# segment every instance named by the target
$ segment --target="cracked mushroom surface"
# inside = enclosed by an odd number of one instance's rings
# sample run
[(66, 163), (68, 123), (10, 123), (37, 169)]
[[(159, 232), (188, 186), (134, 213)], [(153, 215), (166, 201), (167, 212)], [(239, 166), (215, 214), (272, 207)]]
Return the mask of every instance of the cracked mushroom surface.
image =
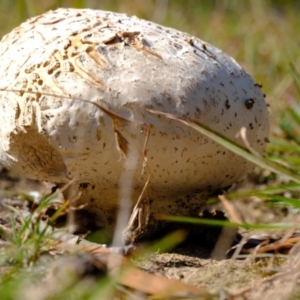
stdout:
[[(74, 178), (73, 195), (81, 194), (77, 204), (86, 204), (85, 209), (92, 213), (98, 225), (107, 228), (115, 227), (122, 191), (126, 190), (131, 200), (129, 206), (133, 206), (139, 197), (148, 203), (149, 213), (145, 227), (137, 233), (146, 236), (155, 231), (156, 223), (151, 216), (159, 213), (179, 215), (197, 216), (207, 198), (243, 179), (254, 168), (252, 164), (180, 122), (149, 112), (153, 110), (169, 113), (187, 120), (196, 120), (242, 144), (241, 138), (235, 138), (242, 127), (246, 128), (247, 138), (252, 147), (261, 154), (265, 149), (269, 132), (268, 110), (260, 87), (232, 58), (215, 47), (191, 35), (128, 15), (89, 9), (58, 9), (30, 19), (3, 37), (0, 46), (0, 121), (0, 163), (26, 177), (62, 184)], [(149, 185), (142, 195), (142, 191), (149, 178)]]

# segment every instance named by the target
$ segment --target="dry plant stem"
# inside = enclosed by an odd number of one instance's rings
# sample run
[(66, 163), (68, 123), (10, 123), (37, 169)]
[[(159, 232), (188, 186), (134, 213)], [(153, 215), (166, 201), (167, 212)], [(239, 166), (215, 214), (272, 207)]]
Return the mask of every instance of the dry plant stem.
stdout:
[[(147, 223), (149, 218), (149, 209), (144, 212), (145, 207), (137, 209), (141, 205), (142, 198), (150, 182), (151, 172), (147, 163), (147, 147), (151, 131), (151, 126), (135, 121), (127, 119), (106, 109), (97, 103), (89, 100), (80, 99), (75, 97), (68, 97), (50, 93), (43, 93), (43, 95), (48, 96), (64, 99), (77, 100), (92, 104), (112, 118), (112, 126), (115, 133), (115, 139), (117, 148), (120, 154), (120, 159), (126, 159), (126, 156), (122, 150), (119, 141), (118, 132), (116, 128), (116, 121), (121, 121), (138, 124), (146, 127), (146, 136), (142, 152), (136, 144), (135, 141), (133, 141), (139, 153), (142, 157), (144, 162), (142, 172), (143, 174), (147, 169), (148, 177), (146, 182), (139, 198), (132, 212), (132, 215), (128, 224), (126, 229), (127, 233), (130, 227), (132, 231), (133, 222), (137, 220), (137, 216), (139, 217), (138, 221), (139, 225), (136, 232), (142, 231), (144, 227)], [(122, 224), (116, 227), (116, 232), (120, 232), (118, 234), (114, 234), (114, 238), (113, 245), (118, 246), (122, 244), (120, 236), (121, 229), (124, 228), (124, 222), (120, 222)], [(74, 214), (69, 214), (68, 222), (72, 233), (75, 229), (76, 230)], [(4, 90), (0, 88), (0, 91), (19, 92), (25, 92), (31, 94), (37, 94), (37, 92), (8, 89)], [(73, 179), (61, 189), (62, 192), (66, 190), (73, 184), (76, 179), (77, 178)], [(126, 215), (129, 214), (122, 210), (125, 215), (119, 214), (118, 218), (126, 220), (127, 219)], [(72, 198), (71, 202), (73, 203), (73, 206), (80, 197), (80, 193), (76, 198)], [(120, 205), (121, 208), (123, 207), (130, 206), (130, 203), (125, 203)], [(128, 180), (128, 174), (125, 174), (124, 180)], [(121, 180), (120, 186), (123, 187), (123, 180)], [(126, 194), (129, 200), (131, 195)], [(121, 193), (120, 197), (123, 198), (122, 193)], [(135, 153), (133, 153), (133, 157), (135, 157)], [(131, 239), (134, 240), (135, 236)], [(128, 185), (128, 181), (127, 183), (124, 185)], [(130, 243), (127, 240), (126, 243)], [(85, 206), (81, 206), (82, 208)]]
[(1, 224), (0, 223), (0, 228), (4, 233), (6, 235), (10, 236), (12, 234), (12, 230), (9, 228), (8, 228), (5, 226)]
[(145, 194), (146, 191), (150, 182), (150, 177), (149, 177), (136, 204), (133, 209), (129, 220), (127, 225), (124, 231), (123, 232), (123, 241), (125, 245), (132, 244), (136, 241), (135, 240), (139, 235), (146, 227), (148, 223), (150, 214), (150, 205), (148, 200)]
[(219, 195), (218, 197), (224, 206), (226, 211), (227, 211), (229, 220), (234, 223), (238, 224), (242, 224), (242, 222), (240, 218), (234, 208), (232, 204), (228, 201), (224, 195)]
[(247, 241), (248, 240), (248, 236), (243, 236), (241, 240), (238, 245), (237, 245), (235, 250), (232, 256), (232, 258), (233, 260), (237, 259), (239, 255), (242, 251), (243, 247)]
[(251, 253), (254, 255), (266, 253), (272, 251), (276, 252), (275, 253), (279, 252), (283, 249), (287, 250), (292, 248), (299, 240), (299, 236), (293, 237), (291, 237), (294, 233), (299, 224), (299, 219), (298, 219), (291, 228), (287, 230), (280, 240), (274, 242), (270, 244), (267, 239), (260, 244), (253, 250), (254, 249), (245, 249), (244, 248), (243, 253)]
[[(150, 212), (150, 205), (145, 195), (147, 189), (150, 182), (151, 177), (151, 173), (147, 161), (147, 146), (150, 134), (151, 126), (145, 126), (147, 131), (142, 152), (137, 145), (133, 139), (133, 142), (135, 151), (131, 150), (126, 160), (125, 164), (129, 164), (129, 169), (134, 170), (131, 162), (130, 164), (130, 159), (135, 161), (135, 167), (137, 163), (136, 156), (136, 150), (143, 159), (142, 169), (141, 174), (147, 173), (148, 177), (136, 203), (132, 210), (130, 217), (129, 216), (130, 213), (128, 209), (131, 207), (132, 203), (133, 202), (128, 200), (131, 199), (130, 191), (130, 187), (133, 185), (128, 182), (129, 179), (128, 176), (132, 178), (133, 174), (129, 174), (125, 172), (121, 178), (120, 183), (120, 194), (119, 192), (120, 204), (118, 218), (112, 245), (117, 246), (123, 245), (132, 244), (137, 236), (146, 228), (148, 223)], [(128, 187), (124, 193), (122, 186)]]
[(240, 132), (238, 134), (242, 139), (244, 143), (244, 144), (249, 151), (254, 155), (258, 157), (262, 156), (252, 147), (251, 146), (248, 139), (247, 138), (247, 129), (244, 127), (243, 126), (240, 130)]
[(258, 248), (255, 252), (257, 254), (268, 253), (266, 252), (273, 251), (278, 252), (282, 249), (290, 249), (299, 241), (299, 237), (296, 237), (292, 238), (288, 238), (284, 240), (280, 240), (275, 242), (271, 244), (266, 245)]
[[(121, 225), (116, 227), (116, 233), (119, 232), (118, 234), (114, 234), (113, 246), (118, 246), (122, 244), (120, 236), (121, 229), (124, 228), (124, 223), (128, 224), (125, 230), (127, 233), (133, 229), (133, 225), (136, 221), (139, 224), (136, 230), (137, 233), (143, 230), (147, 225), (149, 217), (149, 212), (150, 208), (144, 205), (141, 206), (141, 202), (145, 202), (145, 198), (143, 201), (143, 196), (150, 182), (151, 173), (149, 167), (147, 163), (147, 146), (151, 130), (151, 126), (127, 119), (109, 111), (95, 102), (88, 100), (77, 99), (73, 97), (67, 99), (74, 100), (78, 100), (92, 104), (110, 116), (112, 119), (114, 131), (116, 132), (116, 124), (114, 120), (124, 121), (141, 125), (146, 126), (146, 135), (144, 145), (142, 151), (136, 146), (140, 155), (142, 155), (144, 163), (142, 173), (146, 170), (148, 174), (148, 178), (146, 182), (139, 198), (132, 212), (129, 222), (121, 222)], [(69, 214), (68, 222), (72, 233), (76, 229), (74, 215), (75, 214)], [(119, 149), (120, 154), (120, 158), (126, 159), (119, 144), (117, 135), (115, 135), (117, 148)], [(71, 179), (69, 183), (65, 185), (60, 189), (62, 192), (66, 190), (74, 183), (75, 179)], [(43, 95), (51, 96), (59, 98), (66, 99), (66, 96), (57, 95), (47, 93), (43, 93)], [(70, 199), (74, 206), (76, 202), (80, 198), (80, 194), (76, 198)], [(124, 215), (120, 214), (118, 218), (126, 220), (128, 218)], [(123, 205), (121, 203), (120, 207), (124, 207), (129, 206), (129, 203)], [(20, 92), (20, 90), (4, 90), (7, 91), (16, 92)], [(137, 234), (130, 238), (133, 242)], [(25, 91), (28, 93), (37, 94), (37, 92)], [(126, 245), (132, 241), (126, 241), (127, 234), (125, 240)], [(124, 178), (128, 179), (128, 174), (126, 174)], [(130, 195), (127, 195), (128, 199), (130, 199)], [(85, 207), (81, 205), (79, 209)], [(133, 157), (135, 157), (135, 153), (133, 153)], [(122, 181), (120, 185), (122, 187)], [(124, 184), (128, 186), (128, 183)], [(122, 198), (122, 193), (120, 197)], [(124, 210), (120, 210), (124, 212), (125, 214)]]
[(238, 230), (238, 228), (224, 227), (223, 227), (220, 235), (219, 236), (217, 241), (212, 252), (211, 257), (212, 259), (221, 260), (227, 258), (228, 249), (230, 249), (230, 248)]
[(119, 246), (123, 245), (122, 238), (123, 229), (127, 226), (130, 217), (130, 213), (132, 205), (132, 198), (131, 189), (133, 177), (133, 172), (137, 166), (137, 152), (135, 148), (129, 150), (127, 156), (123, 162), (124, 166), (124, 173), (120, 176), (119, 191), (119, 209), (117, 218), (116, 222), (115, 233), (114, 231), (112, 246)]
[[(238, 228), (223, 227), (222, 231), (215, 246), (211, 255), (211, 258), (220, 260), (226, 258), (228, 250), (231, 246), (234, 238), (235, 237), (238, 230)], [(239, 217), (231, 203), (226, 199), (224, 195), (219, 195), (218, 197), (224, 206), (226, 211), (227, 211), (229, 220), (237, 224), (241, 224), (243, 222), (241, 222)]]
[(298, 240), (294, 245), (290, 251), (289, 254), (291, 257), (295, 257), (299, 256), (300, 250), (300, 237), (298, 237)]

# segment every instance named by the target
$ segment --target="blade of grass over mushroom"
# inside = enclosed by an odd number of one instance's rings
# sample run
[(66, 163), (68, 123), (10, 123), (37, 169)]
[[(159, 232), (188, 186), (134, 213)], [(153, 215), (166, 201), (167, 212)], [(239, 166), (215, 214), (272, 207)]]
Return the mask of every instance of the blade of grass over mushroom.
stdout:
[(294, 181), (300, 183), (300, 174), (294, 170), (286, 167), (284, 165), (273, 162), (260, 156), (255, 155), (246, 148), (227, 138), (223, 135), (217, 132), (210, 128), (205, 125), (195, 121), (185, 120), (181, 118), (174, 115), (162, 112), (152, 110), (148, 109), (148, 111), (154, 114), (165, 116), (165, 117), (179, 121), (201, 133), (206, 136), (237, 154), (241, 156), (259, 166), (269, 170), (276, 173), (283, 175)]
[(300, 153), (300, 146), (297, 144), (282, 138), (276, 137), (272, 137), (270, 140), (270, 144), (268, 145), (267, 150), (270, 154), (271, 153), (275, 151), (280, 151), (286, 153), (292, 153), (292, 154), (296, 153)]
[[(174, 216), (160, 215), (155, 217), (160, 220), (170, 221), (168, 222), (187, 223), (197, 225), (205, 225), (214, 226), (227, 227), (231, 227), (235, 228), (240, 227), (247, 229), (262, 229), (266, 230), (283, 229), (289, 229), (295, 224), (289, 223), (279, 223), (267, 224), (263, 224), (255, 223), (257, 224), (242, 223), (240, 224), (228, 221), (227, 221), (208, 219), (197, 218), (181, 216)], [(300, 224), (299, 226), (296, 228), (300, 228)]]
[(299, 199), (298, 199), (287, 197), (282, 196), (278, 195), (270, 195), (266, 193), (259, 193), (259, 192), (255, 195), (261, 198), (266, 200), (270, 200), (273, 202), (278, 202), (282, 203), (286, 205), (290, 205), (294, 207), (295, 208), (300, 208), (300, 203)]
[[(300, 190), (300, 184), (296, 183), (290, 183), (286, 184), (282, 184), (274, 186), (268, 186), (262, 189), (258, 189), (242, 191), (233, 192), (226, 194), (226, 199), (231, 200), (233, 200), (239, 198), (252, 197), (250, 196), (262, 197), (262, 195), (267, 195), (271, 198), (271, 195), (283, 193), (287, 192), (291, 193), (292, 192), (299, 192)], [(210, 204), (214, 203), (219, 201), (218, 197), (211, 197), (207, 203)], [(295, 203), (298, 205), (299, 199), (294, 199), (298, 202)], [(286, 198), (289, 199), (291, 198)]]

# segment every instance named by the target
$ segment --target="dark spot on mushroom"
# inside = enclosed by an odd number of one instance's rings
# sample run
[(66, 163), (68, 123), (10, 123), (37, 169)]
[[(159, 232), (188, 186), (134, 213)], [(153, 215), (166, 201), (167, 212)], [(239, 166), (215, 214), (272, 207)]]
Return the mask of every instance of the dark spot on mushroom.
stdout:
[(252, 123), (249, 123), (249, 127), (252, 131), (254, 128), (254, 127)]
[(189, 44), (192, 46), (194, 46), (194, 43), (192, 39), (190, 39), (187, 41), (188, 43)]
[(90, 198), (90, 203), (92, 203), (96, 200), (94, 198)]
[(54, 75), (55, 78), (58, 78), (60, 76), (61, 72), (59, 71), (57, 71)]
[(261, 88), (263, 87), (263, 85), (258, 83), (255, 83), (255, 86)]
[(182, 46), (177, 43), (174, 43), (174, 47), (180, 50), (182, 49)]
[(268, 143), (271, 141), (266, 137), (265, 136), (264, 140), (267, 144)]
[(228, 109), (231, 107), (229, 103), (228, 98), (225, 102), (225, 108)]
[(87, 189), (90, 184), (88, 183), (80, 183), (79, 186), (83, 189)]
[(250, 110), (252, 109), (255, 102), (256, 101), (252, 98), (250, 98), (246, 100), (245, 103), (246, 108)]

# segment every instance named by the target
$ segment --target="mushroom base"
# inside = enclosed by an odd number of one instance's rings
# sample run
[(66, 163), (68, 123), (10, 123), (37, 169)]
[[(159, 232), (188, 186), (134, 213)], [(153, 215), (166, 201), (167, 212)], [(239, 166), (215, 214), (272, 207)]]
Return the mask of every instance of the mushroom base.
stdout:
[[(188, 232), (198, 232), (198, 229), (189, 229), (190, 225), (169, 222), (164, 220), (164, 216), (175, 216), (198, 217), (203, 209), (208, 198), (222, 193), (228, 186), (221, 190), (209, 191), (193, 191), (187, 195), (186, 192), (181, 194), (177, 191), (168, 195), (155, 193), (150, 187), (141, 198), (141, 194), (137, 194), (133, 193), (133, 198), (140, 200), (135, 203), (123, 203), (123, 205), (117, 205), (116, 202), (103, 199), (105, 201), (85, 201), (88, 194), (81, 190), (81, 196), (78, 200), (78, 189), (73, 188), (66, 192), (65, 196), (69, 199), (76, 199), (73, 206), (79, 207), (83, 204), (83, 208), (76, 211), (75, 218), (76, 232), (86, 232), (91, 230), (104, 229), (111, 240), (116, 232), (117, 223), (123, 224), (123, 227), (119, 229), (123, 232), (123, 244), (134, 244), (151, 240), (156, 239), (174, 230), (182, 228)], [(110, 191), (110, 197), (117, 197), (119, 191)], [(79, 183), (78, 188), (82, 187)]]

